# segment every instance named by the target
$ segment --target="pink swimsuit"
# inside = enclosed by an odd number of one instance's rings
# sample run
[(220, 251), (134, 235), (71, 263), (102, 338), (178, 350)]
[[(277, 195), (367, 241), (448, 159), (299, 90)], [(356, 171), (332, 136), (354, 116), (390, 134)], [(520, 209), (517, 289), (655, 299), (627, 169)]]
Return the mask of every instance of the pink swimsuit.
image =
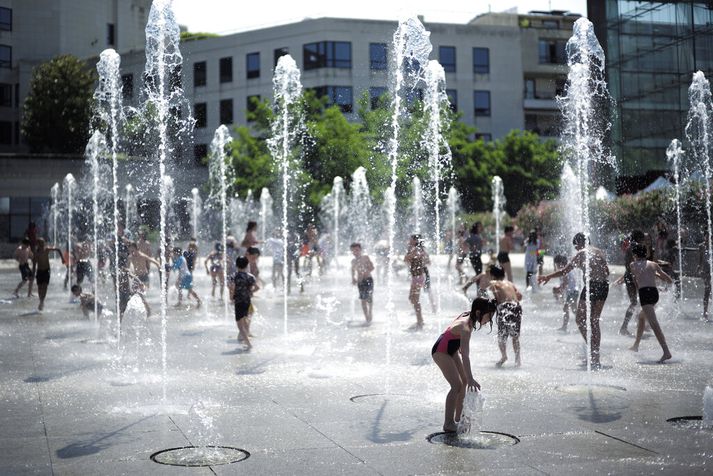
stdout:
[(446, 353), (452, 356), (460, 347), (460, 341), (461, 337), (452, 333), (451, 331), (451, 327), (455, 322), (464, 317), (469, 315), (469, 313), (464, 313), (457, 317), (453, 322), (438, 338), (432, 349), (432, 354), (439, 352)]

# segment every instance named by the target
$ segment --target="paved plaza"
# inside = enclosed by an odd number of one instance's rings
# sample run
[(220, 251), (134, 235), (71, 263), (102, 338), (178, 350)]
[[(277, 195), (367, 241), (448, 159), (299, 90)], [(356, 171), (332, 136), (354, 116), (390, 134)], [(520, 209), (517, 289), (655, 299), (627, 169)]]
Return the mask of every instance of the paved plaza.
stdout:
[[(239, 350), (233, 316), (225, 317), (221, 302), (210, 298), (209, 277), (198, 266), (195, 287), (205, 303), (200, 310), (173, 307), (176, 291), (171, 292), (166, 331), (166, 368), (163, 372), (157, 275), (147, 297), (155, 313), (146, 320), (133, 299), (124, 320), (120, 346), (113, 335), (114, 316), (86, 320), (62, 287), (62, 272), (55, 262), (45, 313), (36, 313), (37, 299), (9, 297), (20, 276), (12, 261), (0, 264), (0, 474), (318, 474), (392, 475), (421, 474), (701, 474), (713, 471), (713, 432), (695, 425), (672, 425), (667, 418), (702, 415), (703, 390), (713, 377), (713, 325), (701, 322), (701, 293), (695, 280), (685, 281), (685, 303), (673, 302), (672, 293), (663, 293), (657, 311), (674, 357), (667, 365), (656, 364), (662, 352), (653, 335), (643, 340), (639, 354), (627, 350), (634, 339), (617, 334), (627, 303), (624, 289), (613, 285), (603, 313), (602, 370), (589, 375), (581, 364), (584, 344), (572, 321), (568, 334), (555, 331), (561, 324), (561, 306), (554, 301), (550, 285), (536, 293), (525, 292), (522, 338), (523, 366), (515, 369), (512, 358), (499, 370), (496, 334), (487, 327), (475, 332), (471, 342), (473, 370), (486, 398), (482, 428), (485, 443), (478, 448), (455, 447), (426, 439), (441, 429), (447, 384), (430, 357), (430, 349), (443, 327), (470, 304), (445, 274), (445, 260), (439, 261), (441, 274), (432, 267), (434, 293), (440, 289), (441, 314), (432, 314), (427, 297), (423, 299), (426, 328), (419, 333), (406, 330), (415, 320), (407, 300), (407, 280), (403, 272), (394, 281), (395, 316), (388, 320), (385, 289), (377, 278), (374, 325), (364, 328), (356, 292), (349, 279), (345, 256), (339, 268), (307, 281), (304, 294), (294, 290), (288, 301), (288, 319), (283, 319), (283, 297), (268, 286), (255, 297), (254, 348), (249, 354)], [(250, 456), (232, 464), (185, 468), (158, 464), (149, 458), (158, 451), (192, 445), (219, 445), (243, 449)], [(522, 255), (514, 257), (516, 285), (523, 283)], [(261, 261), (262, 277), (269, 278), (269, 260)], [(108, 280), (100, 294), (106, 295), (111, 286)]]

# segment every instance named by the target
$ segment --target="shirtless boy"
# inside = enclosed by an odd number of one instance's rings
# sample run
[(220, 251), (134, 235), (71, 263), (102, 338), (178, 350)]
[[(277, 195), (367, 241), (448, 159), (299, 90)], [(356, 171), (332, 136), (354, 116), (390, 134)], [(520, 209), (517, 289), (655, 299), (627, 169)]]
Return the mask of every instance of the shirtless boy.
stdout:
[(28, 282), (28, 297), (32, 297), (32, 287), (33, 273), (28, 261), (34, 260), (33, 254), (30, 248), (30, 240), (26, 237), (18, 247), (15, 252), (15, 258), (18, 263), (21, 276), (21, 280), (13, 293), (14, 297), (19, 297), (19, 292), (25, 282)]
[(38, 238), (37, 243), (37, 248), (34, 257), (36, 265), (37, 263), (36, 274), (37, 287), (38, 289), (39, 303), (38, 310), (43, 311), (48, 286), (50, 281), (50, 269), (49, 252), (58, 252), (64, 265), (64, 260), (60, 249), (55, 247), (47, 247), (44, 238)]
[(369, 256), (363, 254), (361, 243), (352, 243), (350, 248), (354, 257), (351, 264), (352, 284), (357, 286), (366, 323), (370, 324), (372, 320), (372, 309), (373, 303), (372, 298), (373, 294), (374, 282), (371, 273), (375, 268)]
[(85, 238), (74, 245), (74, 257), (76, 260), (76, 284), (81, 285), (85, 277), (91, 281), (93, 271), (90, 259), (91, 253), (92, 252), (91, 245)]
[(630, 350), (638, 352), (640, 342), (644, 329), (646, 320), (649, 324), (663, 350), (663, 355), (659, 361), (661, 364), (672, 357), (666, 342), (665, 337), (656, 316), (654, 307), (659, 297), (656, 282), (657, 277), (669, 283), (673, 282), (672, 278), (662, 271), (657, 263), (647, 260), (647, 251), (645, 245), (635, 244), (632, 249), (634, 260), (630, 265), (630, 269), (638, 288), (639, 299), (642, 309), (639, 315), (635, 341)]
[(491, 276), (490, 271), (496, 265), (490, 265), (487, 272), (483, 272), (469, 279), (463, 288), (463, 292), (466, 293), (469, 288), (474, 284), (478, 285), (477, 286), (477, 297), (487, 298), (487, 294), (488, 288), (491, 282)]
[(508, 281), (512, 282), (512, 271), (509, 254), (514, 249), (513, 236), (514, 227), (510, 226), (506, 226), (504, 229), (504, 236), (500, 239), (499, 246), (499, 252), (497, 256), (497, 261), (505, 272)]
[(503, 269), (492, 265), (489, 270), (492, 279), (488, 288), (494, 295), (497, 305), (497, 313), (498, 343), (501, 354), (501, 360), (495, 364), (500, 368), (507, 360), (506, 344), (508, 336), (512, 338), (512, 343), (515, 356), (515, 365), (520, 368), (521, 364), (520, 345), (519, 339), (522, 315), (522, 309), (519, 302), (522, 298), (522, 296), (513, 283), (504, 280), (505, 274)]
[(150, 264), (154, 264), (160, 272), (161, 270), (159, 262), (140, 250), (137, 242), (129, 242), (129, 259), (130, 263), (133, 268), (134, 273), (144, 286), (148, 286), (149, 280)]

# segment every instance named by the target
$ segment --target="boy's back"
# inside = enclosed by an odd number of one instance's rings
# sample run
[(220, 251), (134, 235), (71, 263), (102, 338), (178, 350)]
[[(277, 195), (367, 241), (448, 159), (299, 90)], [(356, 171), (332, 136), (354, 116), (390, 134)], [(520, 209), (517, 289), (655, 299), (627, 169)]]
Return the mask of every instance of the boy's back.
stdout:
[(496, 300), (500, 304), (509, 301), (513, 301), (518, 302), (521, 298), (521, 294), (512, 282), (501, 280), (492, 280), (490, 283), (490, 289), (492, 290)]
[(245, 271), (238, 271), (234, 277), (234, 283), (235, 287), (234, 296), (234, 301), (242, 303), (251, 302), (252, 290), (256, 283), (255, 277), (251, 274)]
[(648, 287), (656, 287), (656, 274), (659, 269), (659, 265), (651, 261), (645, 260), (638, 260), (631, 263), (630, 268), (636, 279), (636, 282), (639, 288)]

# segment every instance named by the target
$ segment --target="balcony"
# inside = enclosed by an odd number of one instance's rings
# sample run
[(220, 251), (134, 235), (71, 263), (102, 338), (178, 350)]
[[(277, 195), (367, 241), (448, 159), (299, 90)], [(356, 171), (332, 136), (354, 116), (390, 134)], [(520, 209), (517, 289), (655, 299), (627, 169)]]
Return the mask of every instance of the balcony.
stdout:
[(529, 98), (525, 97), (523, 101), (523, 109), (548, 110), (558, 110), (558, 106), (556, 101), (554, 97), (541, 97)]

